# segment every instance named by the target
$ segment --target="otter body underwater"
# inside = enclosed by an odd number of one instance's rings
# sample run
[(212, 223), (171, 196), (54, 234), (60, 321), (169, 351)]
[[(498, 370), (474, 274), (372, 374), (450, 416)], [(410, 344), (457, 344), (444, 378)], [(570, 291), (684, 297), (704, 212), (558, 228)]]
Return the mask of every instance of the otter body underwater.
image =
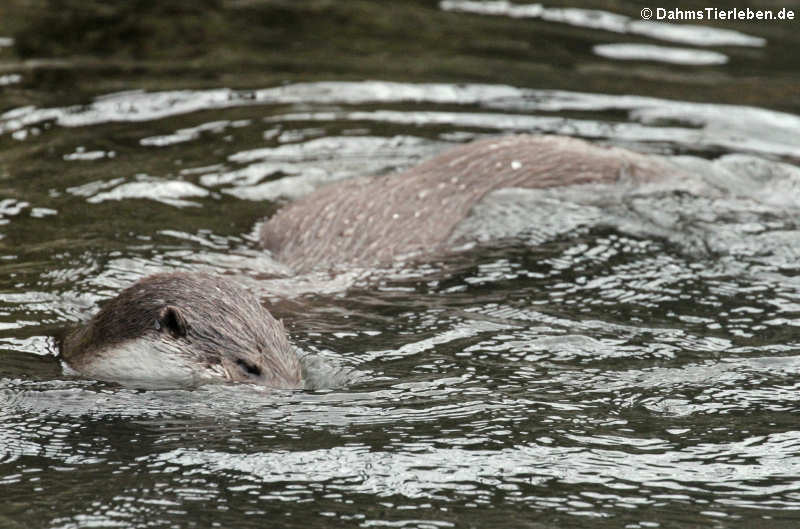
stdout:
[[(404, 172), (384, 176), (362, 177), (325, 186), (282, 209), (261, 227), (261, 243), (279, 261), (302, 273), (321, 268), (382, 265), (404, 256), (416, 256), (446, 251), (460, 241), (451, 240), (459, 225), (488, 193), (503, 188), (540, 188), (621, 181), (636, 184), (671, 177), (685, 178), (686, 174), (666, 159), (564, 137), (520, 135), (482, 140), (456, 147)], [(228, 279), (205, 274), (175, 273), (155, 275), (141, 280), (112, 299), (84, 325), (70, 332), (61, 343), (61, 354), (68, 367), (87, 377), (110, 381), (143, 381), (183, 385), (217, 381), (247, 382), (274, 388), (303, 388), (302, 367), (281, 322), (275, 319), (254, 295)]]

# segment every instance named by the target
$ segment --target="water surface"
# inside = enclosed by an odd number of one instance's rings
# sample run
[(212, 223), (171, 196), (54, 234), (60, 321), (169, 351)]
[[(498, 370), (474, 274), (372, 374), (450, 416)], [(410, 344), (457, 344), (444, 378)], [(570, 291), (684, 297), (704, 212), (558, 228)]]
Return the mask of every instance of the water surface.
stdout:
[[(797, 420), (800, 278), (800, 110), (796, 23), (714, 22), (676, 24), (641, 21), (639, 3), (603, 2), (575, 5), (464, 1), (348, 2), (138, 2), (119, 7), (67, 2), (10, 2), (0, 20), (0, 433), (0, 527), (265, 527), (795, 527), (800, 519), (800, 435)], [(520, 132), (562, 134), (668, 157), (697, 176), (689, 186), (499, 192), (462, 228), (483, 241), (450, 255), (387, 269), (294, 277), (257, 247), (258, 221), (323, 184), (363, 174), (393, 173), (471, 138)], [(136, 279), (166, 269), (231, 274), (258, 292), (331, 388), (320, 390), (266, 392), (244, 385), (151, 391), (65, 376), (57, 356), (56, 338)], [(342, 385), (336, 377), (339, 368), (358, 370), (358, 379)]]

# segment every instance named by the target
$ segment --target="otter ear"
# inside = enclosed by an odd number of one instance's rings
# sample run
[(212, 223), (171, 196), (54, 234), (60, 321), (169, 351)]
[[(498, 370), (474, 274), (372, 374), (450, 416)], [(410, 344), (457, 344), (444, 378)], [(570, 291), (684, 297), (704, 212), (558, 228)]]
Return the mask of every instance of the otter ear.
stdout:
[(187, 324), (185, 319), (178, 308), (170, 305), (167, 305), (160, 310), (155, 324), (157, 329), (163, 332), (168, 332), (174, 338), (180, 338), (186, 336), (187, 332)]

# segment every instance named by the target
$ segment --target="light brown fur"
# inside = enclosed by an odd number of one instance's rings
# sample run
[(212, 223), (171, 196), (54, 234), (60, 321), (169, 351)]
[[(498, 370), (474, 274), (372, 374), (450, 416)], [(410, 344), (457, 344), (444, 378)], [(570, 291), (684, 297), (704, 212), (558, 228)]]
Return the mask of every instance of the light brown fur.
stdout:
[(261, 241), (277, 260), (289, 265), (297, 272), (306, 272), (317, 267), (387, 264), (398, 256), (442, 251), (457, 224), (465, 218), (474, 204), (494, 189), (513, 187), (540, 188), (596, 182), (613, 182), (625, 177), (637, 181), (647, 181), (676, 172), (675, 168), (658, 159), (619, 148), (599, 146), (580, 140), (565, 137), (520, 135), (482, 140), (457, 147), (399, 174), (359, 178), (326, 186), (284, 208), (262, 226)]

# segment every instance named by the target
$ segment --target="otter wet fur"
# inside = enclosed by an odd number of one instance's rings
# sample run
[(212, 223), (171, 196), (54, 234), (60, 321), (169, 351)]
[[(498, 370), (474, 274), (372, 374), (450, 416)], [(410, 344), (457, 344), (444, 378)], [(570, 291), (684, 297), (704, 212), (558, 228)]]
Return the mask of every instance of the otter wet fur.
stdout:
[(153, 275), (139, 281), (105, 304), (100, 311), (84, 325), (66, 336), (61, 347), (62, 356), (69, 366), (82, 375), (99, 380), (140, 383), (145, 381), (157, 386), (186, 386), (218, 381), (244, 382), (274, 388), (298, 388), (303, 386), (300, 362), (282, 323), (274, 318), (256, 297), (232, 280), (201, 273), (170, 273)]
[[(685, 177), (685, 173), (662, 158), (564, 137), (520, 135), (482, 140), (451, 149), (412, 169), (393, 175), (358, 178), (328, 185), (285, 207), (262, 226), (261, 243), (275, 258), (300, 273), (320, 268), (389, 264), (398, 257), (445, 251), (459, 241), (450, 240), (457, 226), (469, 215), (470, 209), (491, 191), (509, 187), (540, 188), (601, 182), (610, 183), (623, 179), (634, 184), (671, 176)], [(302, 369), (282, 324), (262, 306), (257, 298), (230, 280), (203, 274), (158, 274), (141, 280), (112, 299), (85, 325), (69, 334), (62, 343), (62, 357), (72, 369), (88, 377), (110, 381), (145, 380), (184, 385), (216, 381), (248, 382), (274, 388), (302, 388)]]
[(396, 174), (360, 177), (325, 186), (280, 210), (261, 227), (261, 243), (277, 260), (302, 273), (321, 267), (386, 265), (398, 257), (430, 254), (443, 251), (470, 241), (451, 241), (450, 236), (480, 200), (490, 192), (503, 188), (542, 188), (594, 183), (612, 183), (623, 179), (632, 185), (670, 177), (689, 177), (664, 158), (637, 153), (621, 148), (595, 145), (579, 139), (556, 136), (515, 135), (480, 140), (450, 149), (417, 166)]

